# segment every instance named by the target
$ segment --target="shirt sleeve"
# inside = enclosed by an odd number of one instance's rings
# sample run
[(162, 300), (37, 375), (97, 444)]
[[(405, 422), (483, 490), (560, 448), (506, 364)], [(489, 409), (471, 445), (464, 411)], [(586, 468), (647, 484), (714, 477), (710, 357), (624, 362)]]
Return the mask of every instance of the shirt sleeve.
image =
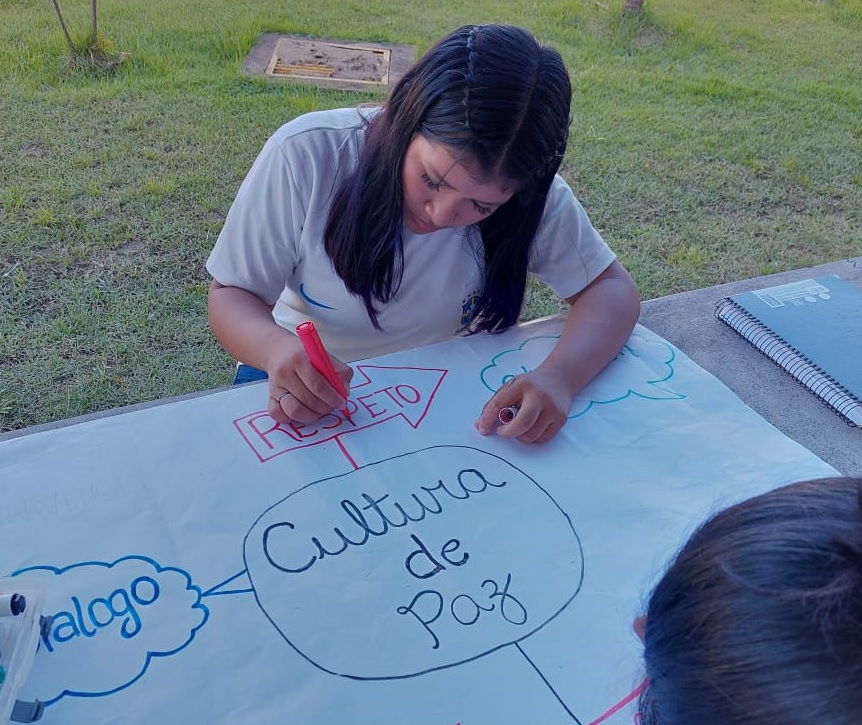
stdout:
[(297, 263), (297, 250), (304, 217), (304, 206), (298, 194), (291, 167), (286, 158), (283, 143), (288, 143), (278, 131), (264, 146), (241, 185), (206, 265), (208, 271), (219, 283), (244, 289), (255, 294), (268, 304), (273, 305), (283, 291)]
[(563, 178), (557, 175), (551, 185), (544, 213), (538, 229), (529, 264), (529, 271), (534, 274), (562, 298), (568, 298), (584, 289), (615, 260), (615, 255), (591, 223), (584, 209)]

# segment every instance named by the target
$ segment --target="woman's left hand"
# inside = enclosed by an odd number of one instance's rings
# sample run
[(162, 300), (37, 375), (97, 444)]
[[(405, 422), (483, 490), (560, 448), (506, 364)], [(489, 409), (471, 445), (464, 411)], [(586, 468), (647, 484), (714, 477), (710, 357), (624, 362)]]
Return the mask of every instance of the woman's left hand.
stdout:
[[(631, 278), (619, 262), (615, 260), (583, 290), (566, 299), (570, 306), (559, 340), (545, 359), (534, 370), (512, 378), (498, 390), (485, 405), (475, 427), (483, 436), (494, 432), (503, 437), (531, 443), (542, 443), (551, 439), (565, 424), (573, 398), (612, 361), (624, 345), (638, 319), (639, 305), (637, 290)], [(517, 412), (509, 422), (501, 423), (498, 419), (500, 409), (515, 405)]]
[[(572, 399), (566, 382), (543, 370), (540, 365), (536, 370), (511, 378), (487, 401), (475, 426), (480, 434), (488, 435), (494, 432), (505, 438), (515, 439), (527, 443), (544, 443), (552, 438), (566, 422)], [(518, 410), (509, 422), (502, 423), (499, 418), (501, 409), (513, 406)]]

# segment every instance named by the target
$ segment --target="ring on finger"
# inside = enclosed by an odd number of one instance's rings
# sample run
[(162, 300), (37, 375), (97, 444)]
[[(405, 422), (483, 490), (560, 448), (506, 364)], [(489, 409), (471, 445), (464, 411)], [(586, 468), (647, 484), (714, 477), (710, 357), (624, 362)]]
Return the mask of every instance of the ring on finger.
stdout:
[(283, 391), (275, 400), (275, 401), (280, 407), (282, 403), (283, 399), (287, 396), (291, 395), (290, 391)]

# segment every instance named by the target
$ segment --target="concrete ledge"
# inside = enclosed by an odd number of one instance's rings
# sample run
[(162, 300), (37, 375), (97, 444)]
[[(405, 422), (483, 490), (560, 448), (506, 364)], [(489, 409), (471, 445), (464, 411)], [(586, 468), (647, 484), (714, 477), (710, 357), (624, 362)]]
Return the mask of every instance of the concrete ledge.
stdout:
[(862, 429), (852, 427), (810, 392), (714, 316), (715, 301), (728, 295), (827, 274), (837, 274), (862, 290), (862, 256), (847, 260), (735, 282), (654, 299), (642, 303), (640, 323), (668, 340), (729, 387), (747, 404), (777, 428), (846, 475), (862, 476)]
[[(786, 373), (714, 316), (715, 301), (728, 295), (826, 274), (836, 274), (862, 289), (862, 256), (838, 262), (730, 283), (644, 301), (639, 322), (673, 344), (730, 388), (747, 404), (782, 432), (846, 475), (862, 476), (862, 429), (851, 426)], [(219, 392), (232, 386), (132, 405), (0, 434), (1, 441), (41, 431), (63, 427), (94, 419)]]

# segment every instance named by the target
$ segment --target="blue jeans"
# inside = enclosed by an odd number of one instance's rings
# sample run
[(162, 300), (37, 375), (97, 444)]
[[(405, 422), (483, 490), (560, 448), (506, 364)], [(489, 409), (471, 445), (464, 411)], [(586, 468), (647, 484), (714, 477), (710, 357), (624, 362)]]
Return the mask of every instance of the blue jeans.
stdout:
[(264, 371), (243, 363), (239, 363), (235, 375), (233, 382), (234, 385), (264, 380), (268, 379), (268, 374)]

